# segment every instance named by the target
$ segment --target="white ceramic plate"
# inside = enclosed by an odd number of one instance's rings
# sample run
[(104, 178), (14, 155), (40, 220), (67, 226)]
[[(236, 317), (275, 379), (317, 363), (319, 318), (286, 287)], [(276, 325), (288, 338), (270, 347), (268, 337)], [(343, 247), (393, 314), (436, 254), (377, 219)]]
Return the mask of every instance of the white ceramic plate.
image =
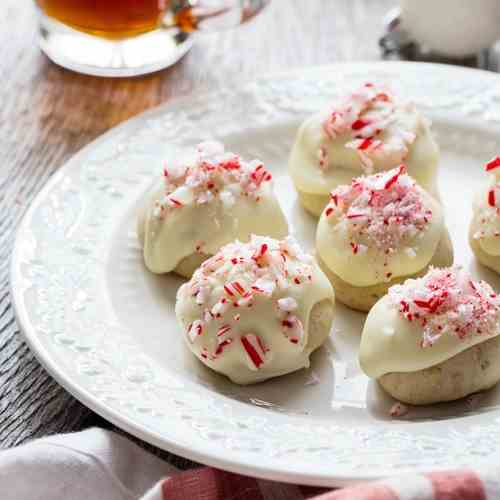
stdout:
[(185, 347), (174, 314), (175, 292), (182, 280), (171, 276), (154, 276), (145, 270), (135, 232), (135, 211), (139, 199), (175, 149), (214, 137), (245, 156), (262, 158), (274, 173), (276, 190), (295, 234), (308, 249), (312, 246), (315, 223), (299, 206), (286, 170), (287, 155), (299, 122), (345, 88), (367, 80), (390, 82), (396, 91), (412, 99), (433, 122), (434, 131), (442, 149), (440, 184), (457, 261), (500, 289), (500, 279), (475, 264), (466, 242), (472, 195), (485, 179), (481, 165), (500, 150), (500, 78), (495, 74), (446, 66), (400, 63), (338, 65), (273, 76), (208, 95), (189, 97), (135, 118), (108, 133), (79, 153), (51, 179), (28, 211), (19, 230), (12, 265), (12, 291), (18, 317), (27, 340), (42, 363), (59, 382), (90, 408), (141, 439), (199, 462), (250, 475), (285, 481), (331, 486), (417, 469), (425, 470), (500, 461), (500, 388), (456, 403), (412, 410), (397, 420), (387, 415), (393, 402), (360, 372), (355, 358), (364, 316), (339, 305), (330, 340), (313, 356), (311, 369), (251, 387), (239, 387), (203, 367)]

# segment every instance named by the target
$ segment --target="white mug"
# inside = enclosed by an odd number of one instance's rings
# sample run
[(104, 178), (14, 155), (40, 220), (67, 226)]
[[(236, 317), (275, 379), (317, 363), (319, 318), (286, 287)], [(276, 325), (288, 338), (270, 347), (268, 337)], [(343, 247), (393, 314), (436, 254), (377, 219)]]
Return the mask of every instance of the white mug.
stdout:
[(462, 57), (476, 54), (482, 50), (491, 46), (500, 38), (500, 0), (401, 0), (401, 12), (402, 26), (408, 33), (413, 40), (426, 47), (434, 52), (451, 57)]

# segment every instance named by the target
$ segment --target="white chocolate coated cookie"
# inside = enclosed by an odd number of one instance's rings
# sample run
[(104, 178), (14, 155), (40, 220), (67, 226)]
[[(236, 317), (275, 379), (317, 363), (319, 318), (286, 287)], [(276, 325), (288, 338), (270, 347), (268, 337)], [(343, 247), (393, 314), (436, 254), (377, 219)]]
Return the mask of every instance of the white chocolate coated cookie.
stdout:
[(334, 292), (329, 282), (312, 257), (303, 253), (292, 238), (279, 241), (269, 238), (253, 236), (249, 243), (234, 242), (224, 247), (195, 271), (191, 280), (180, 288), (177, 295), (176, 313), (188, 346), (198, 359), (210, 368), (225, 375), (235, 382), (241, 384), (255, 383), (309, 366), (309, 355), (324, 342), (330, 333), (333, 316)]
[[(480, 369), (472, 363), (480, 363), (475, 349), (476, 355), (465, 354), (456, 361), (456, 357), (479, 344), (486, 343), (500, 334), (500, 299), (489, 285), (482, 281), (475, 281), (463, 270), (456, 268), (440, 269), (431, 269), (423, 278), (407, 280), (404, 284), (394, 286), (370, 311), (363, 330), (359, 356), (361, 367), (368, 376), (377, 379), (383, 378), (382, 385), (390, 393), (401, 400), (415, 404), (451, 400), (492, 385), (498, 381), (499, 371)], [(441, 382), (442, 390), (436, 400), (431, 398), (425, 384), (437, 384), (438, 377), (448, 377), (452, 372), (463, 380), (454, 384), (443, 378)], [(481, 354), (484, 358), (499, 361), (498, 343), (490, 342)], [(405, 390), (402, 384), (405, 380), (409, 384)]]
[(412, 103), (401, 102), (386, 90), (369, 83), (335, 103), (330, 108), (308, 118), (299, 129), (289, 160), (289, 170), (297, 191), (307, 197), (303, 207), (318, 217), (324, 207), (320, 201), (333, 189), (339, 185), (350, 183), (353, 178), (363, 174), (371, 174), (392, 168), (403, 162), (407, 165), (409, 174), (437, 199), (439, 198), (436, 178), (439, 150), (431, 134), (429, 122), (420, 115)]
[(176, 164), (166, 166), (159, 184), (147, 195), (143, 208), (138, 217), (138, 236), (143, 245), (144, 261), (149, 270), (155, 273), (177, 272), (188, 277), (204, 258), (214, 254), (224, 245), (236, 239), (247, 242), (252, 234), (266, 235), (283, 239), (288, 233), (288, 225), (272, 187), (272, 176), (257, 159), (247, 163), (234, 153), (225, 152), (222, 143), (211, 142), (199, 144), (198, 148)]
[(485, 170), (491, 173), (490, 177), (486, 186), (475, 197), (473, 204), (473, 217), (469, 229), (469, 240), (471, 248), (478, 259), (482, 264), (500, 274), (500, 157), (496, 157), (486, 164)]
[(354, 287), (369, 287), (390, 282), (396, 278), (412, 275), (421, 271), (432, 261), (442, 241), (441, 251), (447, 252), (440, 260), (451, 264), (453, 257), (441, 206), (405, 172), (406, 168), (402, 165), (396, 169), (366, 177), (355, 178), (349, 185), (340, 186), (331, 193), (329, 203), (322, 214), (317, 228), (316, 243), (317, 252), (325, 266), (344, 282)]

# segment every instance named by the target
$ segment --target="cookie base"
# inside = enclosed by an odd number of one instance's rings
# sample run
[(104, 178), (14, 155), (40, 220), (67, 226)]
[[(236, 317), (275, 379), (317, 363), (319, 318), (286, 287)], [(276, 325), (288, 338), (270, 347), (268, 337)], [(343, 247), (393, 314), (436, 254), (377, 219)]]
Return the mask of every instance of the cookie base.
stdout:
[(500, 335), (475, 345), (439, 364), (422, 370), (411, 372), (395, 372), (386, 374), (379, 378), (378, 382), (386, 392), (399, 401), (413, 405), (424, 405), (460, 399), (474, 393), (490, 389), (500, 381)]

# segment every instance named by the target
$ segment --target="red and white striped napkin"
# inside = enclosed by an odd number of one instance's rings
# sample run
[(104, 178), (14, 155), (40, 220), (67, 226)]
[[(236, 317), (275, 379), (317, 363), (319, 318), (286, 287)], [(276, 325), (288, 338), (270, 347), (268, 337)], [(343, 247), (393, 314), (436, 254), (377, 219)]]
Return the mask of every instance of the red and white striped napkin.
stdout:
[(482, 470), (464, 470), (407, 475), (335, 490), (298, 486), (247, 477), (207, 467), (181, 472), (162, 460), (150, 454), (127, 439), (112, 432), (96, 429), (91, 429), (83, 432), (47, 437), (0, 453), (0, 499), (5, 500), (235, 500), (300, 500), (304, 499), (333, 500), (487, 500), (500, 499), (500, 466)]
[(470, 470), (461, 470), (420, 475), (408, 475), (341, 489), (331, 490), (290, 485), (250, 478), (207, 467), (178, 474), (160, 481), (141, 500), (288, 500), (301, 500), (305, 499), (324, 500), (489, 500), (500, 498), (500, 469), (480, 474)]

